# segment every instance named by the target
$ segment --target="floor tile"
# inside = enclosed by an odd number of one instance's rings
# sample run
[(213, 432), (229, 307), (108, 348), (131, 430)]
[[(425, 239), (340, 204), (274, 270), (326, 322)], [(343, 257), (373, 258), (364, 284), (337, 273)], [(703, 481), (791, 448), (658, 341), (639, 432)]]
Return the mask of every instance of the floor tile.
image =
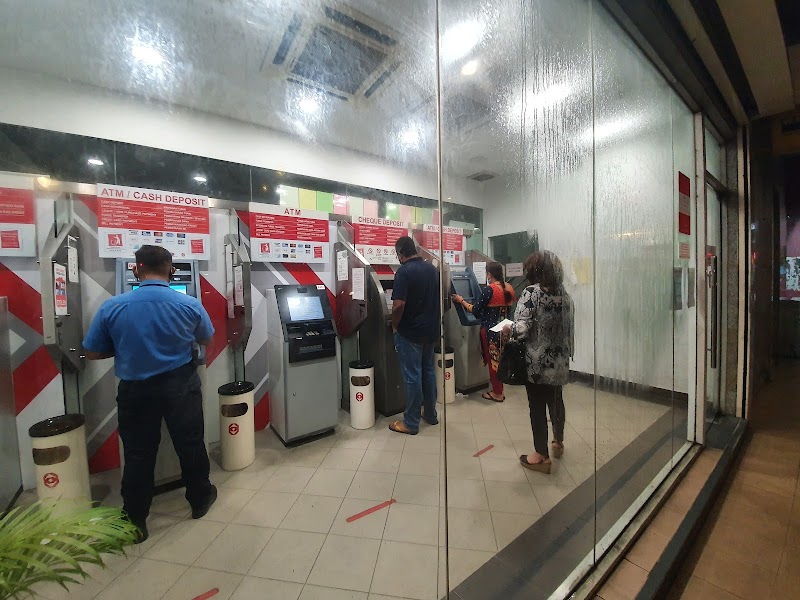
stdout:
[(264, 491), (258, 491), (242, 509), (232, 522), (239, 524), (276, 528), (278, 527), (298, 498), (298, 494), (292, 494)]
[[(449, 548), (449, 587), (450, 591), (454, 590), (456, 587), (494, 556), (494, 552), (489, 552)], [(443, 569), (443, 562), (440, 557), (440, 569)], [(440, 596), (443, 595), (444, 589), (440, 590)]]
[(231, 598), (231, 600), (297, 600), (299, 597), (303, 588), (302, 584), (267, 579), (256, 577), (245, 577), (240, 584)]
[(499, 551), (510, 543), (542, 517), (538, 515), (497, 512), (493, 511), (491, 514), (497, 548)]
[(391, 499), (397, 477), (395, 474), (377, 473), (358, 471), (355, 475), (346, 495), (347, 498), (351, 498), (381, 501)]
[(573, 491), (574, 487), (569, 487), (546, 485), (538, 485), (533, 487), (534, 494), (544, 515), (568, 495)]
[(380, 551), (371, 587), (371, 593), (397, 596), (417, 600), (436, 600), (438, 584), (438, 547), (389, 541), (383, 540)]
[(36, 593), (42, 597), (51, 600), (89, 600), (93, 598), (123, 573), (137, 562), (137, 556), (111, 555), (103, 555), (105, 568), (97, 565), (85, 565), (84, 569), (89, 577), (83, 583), (75, 584), (68, 584), (67, 589), (53, 583), (45, 584), (36, 588)]
[(362, 449), (333, 448), (328, 454), (322, 462), (321, 467), (334, 469), (357, 470), (363, 458), (366, 451)]
[(448, 537), (449, 547), (471, 550), (496, 551), (497, 547), (491, 514), (489, 511), (481, 511), (451, 508), (448, 512)]
[(603, 598), (609, 597), (613, 599), (628, 600), (633, 600), (641, 589), (646, 581), (648, 572), (624, 559), (617, 567), (598, 593)]
[(410, 436), (406, 441), (404, 449), (404, 452), (431, 454), (439, 454), (441, 450), (441, 438), (438, 436)]
[(243, 489), (222, 487), (218, 489), (218, 498), (209, 511), (203, 518), (205, 520), (218, 521), (227, 523), (232, 521), (252, 498), (257, 491), (250, 489)]
[(383, 536), (385, 540), (431, 545), (436, 546), (439, 542), (439, 513), (439, 507), (396, 503), (389, 507), (389, 512)]
[(193, 564), (206, 548), (212, 543), (225, 527), (225, 523), (203, 520), (182, 521), (176, 525), (149, 550), (144, 554), (145, 558), (180, 564), (188, 566)]
[(129, 554), (135, 556), (141, 556), (154, 546), (169, 530), (181, 521), (181, 519), (159, 514), (152, 513), (147, 520), (147, 524), (149, 536), (147, 540), (140, 544), (132, 546), (126, 549)]
[(458, 451), (454, 452), (448, 449), (447, 458), (447, 477), (457, 479), (483, 480), (483, 473), (481, 467), (480, 458), (473, 458), (474, 451), (465, 451), (459, 454)]
[(569, 487), (576, 487), (576, 483), (571, 476), (567, 468), (557, 460), (553, 462), (550, 475), (533, 471), (527, 469), (523, 469), (524, 474), (532, 485), (553, 485)]
[(333, 497), (301, 495), (281, 523), (280, 528), (302, 531), (321, 533), (328, 533), (342, 503), (342, 499)]
[(179, 518), (187, 517), (191, 513), (191, 508), (184, 496), (185, 489), (177, 489), (154, 496), (151, 508), (151, 513), (166, 515)]
[(771, 587), (774, 577), (773, 573), (750, 562), (742, 561), (721, 550), (711, 547), (706, 547), (697, 564), (694, 574), (699, 577), (720, 588), (744, 598), (768, 598), (771, 593)]
[(480, 461), (484, 480), (489, 481), (520, 482), (527, 481), (524, 468), (520, 465), (518, 461), (508, 459), (496, 458), (489, 458), (479, 457)]
[(307, 582), (314, 585), (325, 585), (337, 588), (368, 592), (370, 588), (381, 542), (377, 540), (330, 535), (326, 539)]
[(402, 458), (399, 469), (399, 474), (438, 476), (440, 468), (438, 456), (430, 454), (408, 453), (404, 452)]
[(397, 473), (401, 461), (402, 453), (398, 452), (393, 452), (374, 450), (367, 450), (359, 467), (359, 471), (386, 473)]
[(542, 511), (536, 499), (532, 489), (529, 483), (515, 482), (487, 482), (485, 486), (488, 498), (489, 508), (493, 511), (537, 515), (541, 515)]
[(169, 590), (162, 600), (190, 600), (208, 592), (213, 589), (218, 589), (217, 593), (213, 596), (214, 600), (229, 600), (243, 578), (241, 575), (210, 570), (194, 567), (190, 567)]
[(491, 446), (491, 449), (486, 451), (482, 456), (489, 458), (499, 458), (513, 460), (517, 459), (519, 455), (516, 450), (513, 441), (509, 439), (489, 438), (485, 438), (477, 437), (476, 442), (479, 451)]
[(299, 600), (368, 600), (368, 593), (360, 592), (349, 590), (345, 590), (318, 586), (306, 585), (304, 588)]
[(299, 447), (293, 450), (284, 461), (283, 466), (300, 466), (318, 468), (322, 462), (330, 451), (330, 447), (315, 445), (319, 442), (313, 442), (311, 444)]
[(691, 578), (679, 600), (740, 600), (739, 596), (731, 594), (697, 577), (691, 577)]
[(243, 575), (247, 573), (274, 533), (275, 529), (235, 524), (229, 524), (198, 558), (193, 566)]
[(283, 465), (269, 478), (262, 488), (263, 491), (290, 493), (295, 493), (300, 494), (316, 472), (316, 468), (288, 465)]
[(336, 436), (336, 440), (333, 447), (336, 448), (367, 449), (374, 436), (374, 430), (357, 430), (347, 427)]
[(489, 510), (489, 505), (486, 491), (483, 481), (471, 480), (447, 479), (448, 491), (448, 503), (449, 507), (482, 510)]
[(351, 471), (332, 469), (319, 468), (304, 489), (302, 494), (311, 495), (316, 495), (338, 497), (344, 497), (349, 489), (356, 471)]
[(154, 598), (160, 598), (177, 582), (188, 568), (182, 565), (141, 558), (121, 575), (111, 583), (96, 597), (100, 600), (140, 600)]
[(434, 476), (399, 474), (396, 479), (392, 497), (399, 503), (412, 504), (417, 504), (431, 506), (439, 506), (439, 478)]
[(373, 450), (397, 452), (402, 452), (406, 442), (409, 437), (391, 432), (388, 429), (384, 432), (376, 433), (371, 440), (368, 449)]
[(370, 514), (348, 523), (347, 519), (363, 512), (380, 504), (374, 500), (344, 499), (330, 531), (331, 534), (376, 539), (382, 539), (386, 521), (389, 511), (389, 507), (385, 507)]
[(277, 530), (250, 570), (248, 575), (298, 583), (305, 583), (313, 567), (326, 536), (322, 534), (284, 530)]
[(222, 484), (221, 488), (226, 488), (230, 487), (237, 488), (255, 490), (259, 490), (266, 482), (277, 470), (279, 466), (264, 466), (250, 471), (251, 467), (235, 472)]
[(669, 543), (670, 539), (648, 530), (646, 530), (636, 542), (632, 549), (627, 553), (626, 558), (634, 564), (648, 571), (652, 571), (657, 561), (661, 556)]

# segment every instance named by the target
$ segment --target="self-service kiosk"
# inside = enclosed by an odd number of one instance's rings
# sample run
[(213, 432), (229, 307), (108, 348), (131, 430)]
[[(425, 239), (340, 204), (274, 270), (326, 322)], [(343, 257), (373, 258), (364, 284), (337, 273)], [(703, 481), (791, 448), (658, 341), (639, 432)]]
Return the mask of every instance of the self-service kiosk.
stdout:
[[(161, 440), (156, 461), (154, 485), (158, 491), (162, 491), (166, 488), (173, 487), (180, 481), (181, 473), (180, 463), (165, 424), (162, 422)], [(170, 288), (179, 293), (190, 295), (199, 298), (200, 287), (198, 265), (197, 261), (176, 261), (172, 263), (176, 271), (169, 284)], [(133, 274), (135, 259), (131, 258), (119, 258), (116, 264), (116, 291), (117, 295), (134, 291), (139, 287), (140, 283)], [(196, 364), (205, 365), (205, 351), (203, 347), (196, 345), (193, 352)], [(217, 405), (209, 406), (204, 400), (203, 415), (214, 415), (218, 413)], [(124, 455), (121, 440), (120, 447), (121, 461), (124, 465)]]
[(266, 291), (267, 303), (267, 338), (270, 408), (270, 425), (283, 443), (287, 445), (309, 437), (332, 431), (338, 421), (338, 371), (334, 317), (325, 286), (278, 285)]
[[(454, 310), (447, 311), (445, 319), (446, 342), (454, 348), (455, 372), (455, 387), (457, 392), (468, 393), (485, 388), (489, 383), (487, 371), (483, 364), (481, 349), (480, 330), (481, 321), (459, 304), (454, 304)], [(471, 304), (477, 300), (482, 290), (471, 267), (459, 269), (451, 272), (451, 293), (458, 294)]]

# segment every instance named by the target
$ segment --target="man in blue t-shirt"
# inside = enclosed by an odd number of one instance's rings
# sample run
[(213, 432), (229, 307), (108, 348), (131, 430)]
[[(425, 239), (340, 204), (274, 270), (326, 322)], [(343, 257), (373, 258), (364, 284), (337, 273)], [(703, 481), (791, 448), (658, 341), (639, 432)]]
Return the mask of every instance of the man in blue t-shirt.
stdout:
[(196, 369), (193, 350), (195, 344), (206, 345), (211, 343), (214, 332), (209, 316), (198, 299), (171, 289), (169, 283), (174, 271), (171, 253), (162, 247), (144, 245), (135, 253), (134, 274), (141, 284), (133, 291), (107, 300), (99, 309), (83, 342), (86, 357), (91, 360), (115, 357), (115, 374), (120, 379), (117, 396), (119, 433), (124, 449), (124, 468), (122, 480), (123, 509), (140, 531), (137, 544), (148, 538), (146, 520), (149, 514), (153, 494), (155, 462), (161, 435), (161, 421), (165, 421), (181, 465), (182, 479), (186, 486), (185, 496), (192, 508), (192, 516), (196, 519), (205, 515), (217, 498), (217, 490), (209, 481), (210, 464), (204, 441), (204, 427), (201, 385)]
[(396, 241), (395, 248), (401, 266), (396, 273), (392, 293), (392, 323), (395, 345), (403, 376), (406, 394), (406, 405), (403, 421), (395, 421), (388, 427), (395, 432), (413, 435), (418, 433), (421, 416), (431, 425), (437, 424), (436, 402), (437, 394), (434, 364), (434, 346), (440, 338), (440, 317), (441, 313), (438, 270), (418, 255), (414, 241), (405, 235)]

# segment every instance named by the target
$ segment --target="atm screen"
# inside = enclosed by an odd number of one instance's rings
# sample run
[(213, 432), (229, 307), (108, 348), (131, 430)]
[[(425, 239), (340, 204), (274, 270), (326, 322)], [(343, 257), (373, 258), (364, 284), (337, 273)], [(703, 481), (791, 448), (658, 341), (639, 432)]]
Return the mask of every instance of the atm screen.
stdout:
[(314, 320), (321, 320), (325, 318), (319, 296), (290, 296), (287, 300), (291, 322)]
[(454, 278), (453, 281), (453, 285), (455, 289), (456, 294), (463, 297), (468, 298), (472, 298), (472, 290), (468, 279)]
[[(188, 294), (188, 288), (186, 284), (169, 284), (169, 288), (183, 294)], [(131, 287), (132, 290), (136, 290), (139, 286), (139, 284), (133, 284)]]

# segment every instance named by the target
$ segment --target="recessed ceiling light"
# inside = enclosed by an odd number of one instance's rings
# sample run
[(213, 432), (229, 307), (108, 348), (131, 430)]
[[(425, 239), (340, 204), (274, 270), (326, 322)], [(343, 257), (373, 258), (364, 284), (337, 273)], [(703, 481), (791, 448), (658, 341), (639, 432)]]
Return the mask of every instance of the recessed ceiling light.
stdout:
[(446, 31), (441, 40), (441, 53), (444, 60), (449, 62), (457, 60), (468, 54), (481, 40), (483, 36), (483, 25), (479, 22), (475, 20), (469, 20), (457, 24)]
[(88, 164), (94, 166), (102, 166), (105, 164), (104, 161), (98, 158), (94, 157), (87, 159)]
[(160, 66), (164, 61), (164, 57), (157, 49), (150, 45), (139, 41), (134, 41), (131, 47), (131, 54), (140, 62), (149, 66)]
[(461, 70), (462, 75), (469, 76), (473, 75), (477, 72), (479, 64), (478, 60), (471, 60), (464, 64)]
[(400, 140), (406, 145), (411, 146), (415, 146), (419, 144), (421, 139), (421, 135), (419, 130), (417, 127), (409, 126), (400, 133)]
[(304, 97), (299, 101), (299, 106), (302, 111), (306, 113), (312, 114), (317, 112), (320, 107), (319, 102), (315, 99), (311, 97)]
[(205, 183), (207, 182), (207, 178), (203, 175), (198, 174), (193, 177), (194, 181), (198, 182), (199, 183)]
[(262, 190), (265, 191), (269, 190), (268, 189), (266, 185), (264, 185), (263, 187), (262, 185)]

